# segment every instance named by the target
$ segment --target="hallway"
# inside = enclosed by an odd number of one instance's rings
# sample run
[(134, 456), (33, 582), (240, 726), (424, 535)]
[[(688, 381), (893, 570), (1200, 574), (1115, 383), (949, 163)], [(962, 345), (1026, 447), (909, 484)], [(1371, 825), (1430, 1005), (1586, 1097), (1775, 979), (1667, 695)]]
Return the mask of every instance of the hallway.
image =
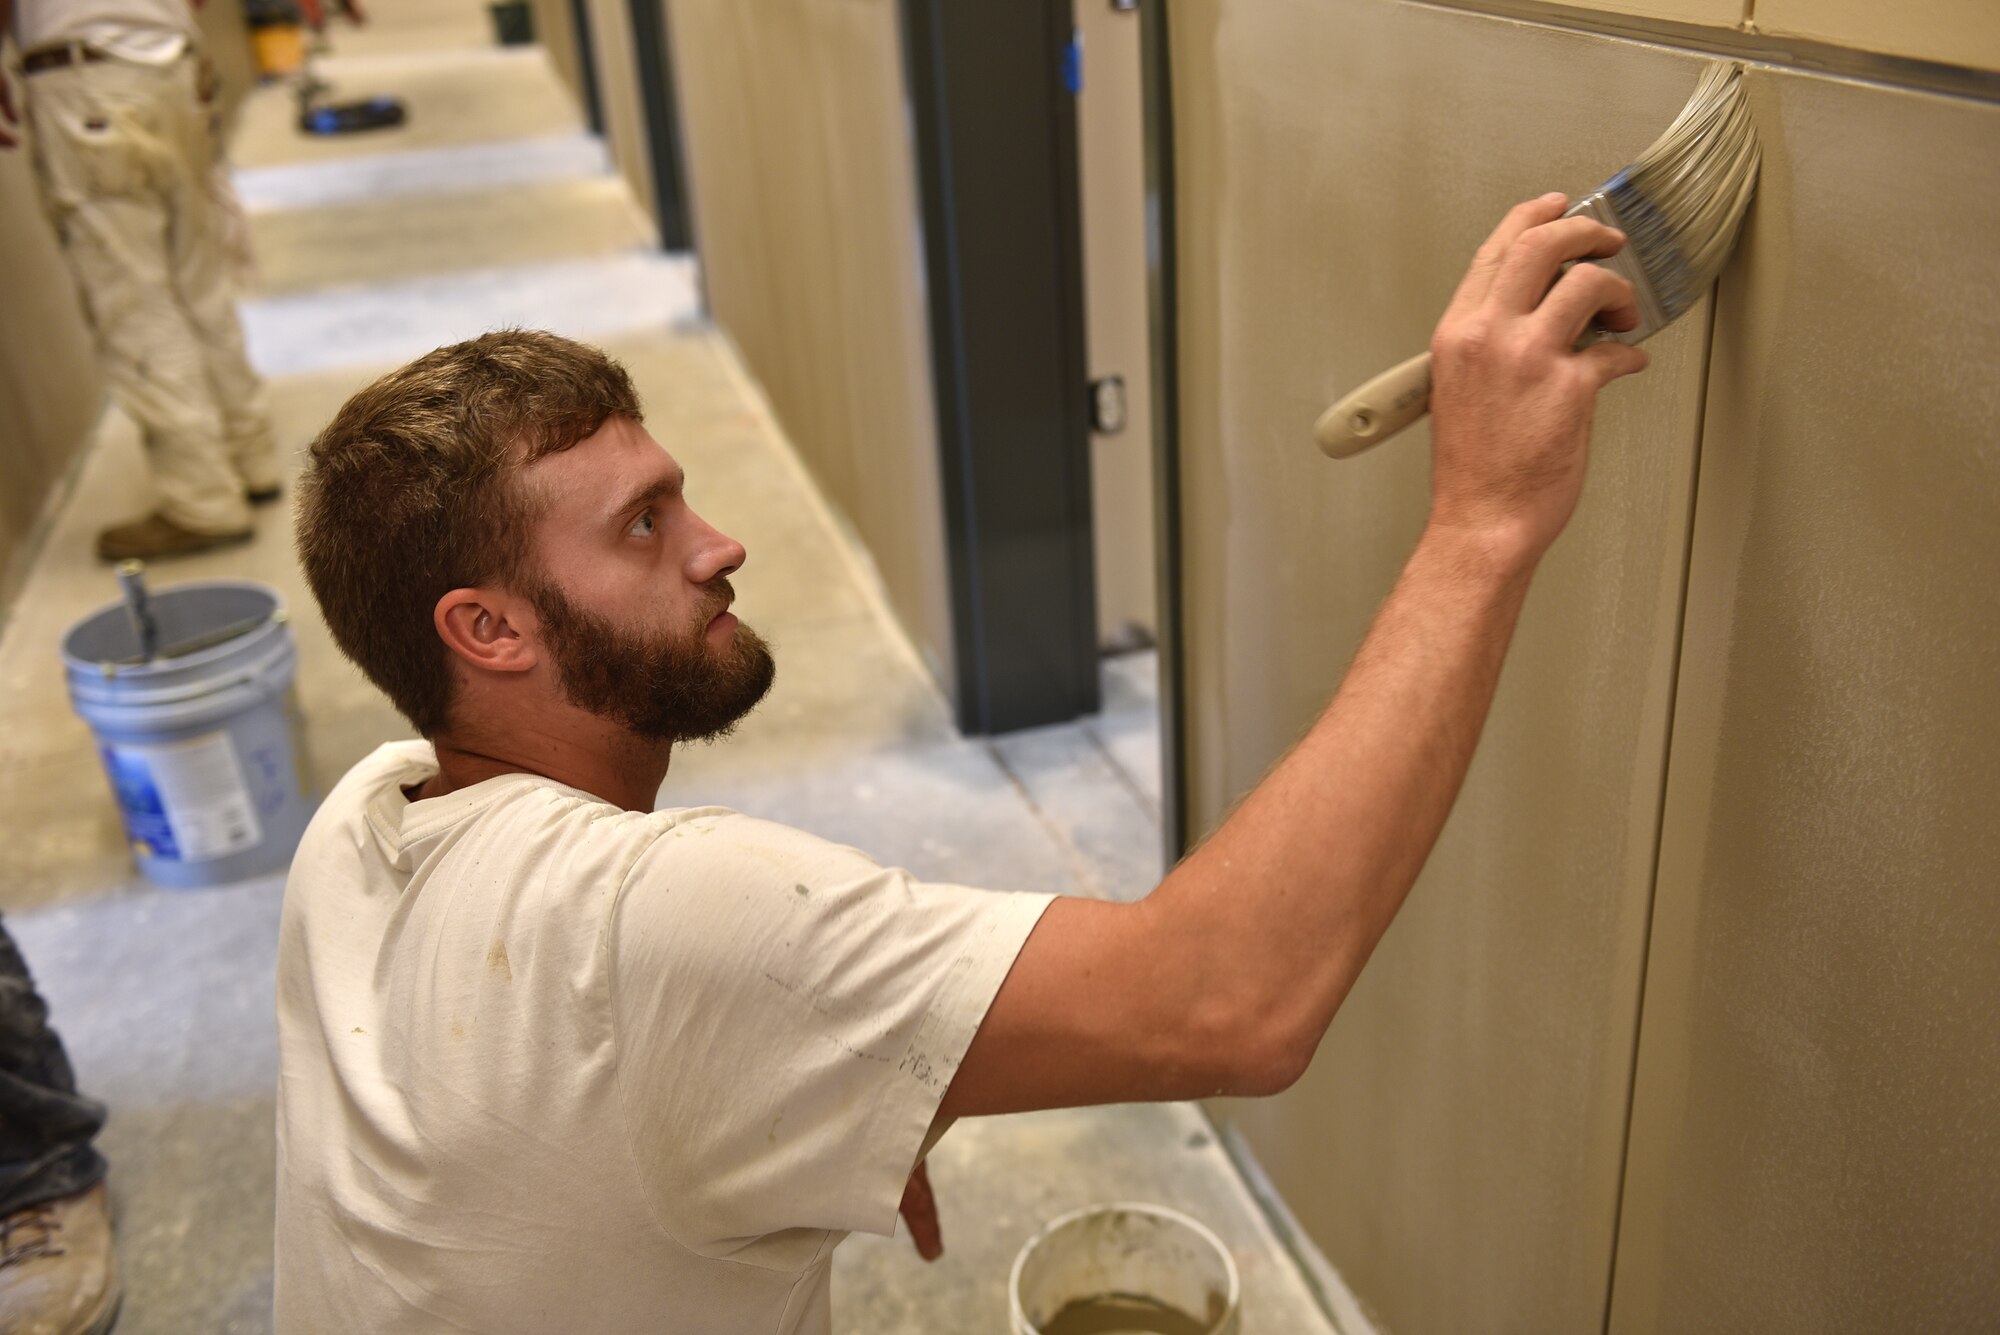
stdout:
[[(291, 88), (266, 85), (248, 99), (232, 154), (259, 267), (243, 309), (253, 357), (267, 376), (291, 479), (299, 452), (348, 394), (382, 371), (437, 345), (505, 324), (541, 327), (602, 344), (634, 374), (653, 434), (687, 466), (694, 503), (749, 548), (738, 611), (772, 641), (781, 666), (775, 691), (732, 740), (677, 756), (660, 804), (720, 803), (812, 830), (934, 879), (1133, 899), (1159, 877), (1157, 719), (1151, 655), (1107, 660), (1101, 716), (993, 741), (960, 737), (934, 681), (886, 609), (872, 564), (812, 484), (725, 337), (703, 321), (693, 259), (659, 252), (650, 223), (536, 47), (490, 47), (483, 7), (431, 0), (335, 35), (339, 53), (314, 62), (339, 99), (392, 91), (409, 105), (408, 125), (378, 134), (314, 140), (296, 132)], [(127, 1290), (123, 1335), (269, 1330), (275, 1049), (271, 998), (280, 877), (193, 893), (163, 893), (135, 880), (87, 731), (69, 710), (54, 649), (65, 627), (117, 593), (109, 571), (90, 558), (91, 533), (148, 505), (137, 432), (111, 409), (0, 633), (0, 800), (10, 817), (0, 849), (0, 907), (36, 973), (86, 1090), (113, 1108), (104, 1136)], [(1170, 1106), (993, 1120), (964, 1128), (933, 1156), (950, 1252), (920, 1285), (907, 1240), (856, 1239), (843, 1250), (835, 1298), (843, 1330), (938, 1329), (939, 1313), (986, 1308), (1001, 1321), (1006, 1265), (1028, 1232), (1062, 1208), (1111, 1195), (1182, 1202), (1234, 1240), (1277, 1330), (1295, 1330), (1309, 1300), (1197, 1109)], [(311, 772), (322, 791), (356, 760), (407, 726), (334, 649), (293, 561), (286, 504), (263, 511), (253, 544), (158, 567), (155, 585), (215, 576), (253, 577), (283, 591), (300, 643), (299, 685)]]
[[(1175, 1091), (1212, 1094), (1244, 1066), (1270, 1095), (965, 1118), (926, 1157), (945, 1255), (925, 1263), (907, 1235), (851, 1237), (772, 1286), (818, 1335), (978, 1335), (1010, 1322), (1010, 1267), (1042, 1229), (1077, 1208), (1159, 1203), (1207, 1224), (1233, 1258), (1242, 1291), (1232, 1335), (1987, 1331), (2000, 1310), (2000, 174), (1969, 170), (2000, 136), (2000, 9), (1981, 0), (341, 0), (308, 75), (254, 88), (252, 65), (290, 57), (292, 0), (18, 0), (0, 107), (0, 914), (52, 1012), (30, 1002), (17, 952), (0, 961), (0, 1335), (72, 1272), (95, 1324), (108, 1293), (96, 1225), (108, 1200), (129, 1335), (270, 1335), (275, 1282), (278, 875), (170, 892), (133, 869), (164, 821), (177, 854), (243, 836), (245, 812), (197, 736), (136, 751), (128, 770), (72, 709), (65, 632), (118, 608), (93, 538), (157, 502), (138, 429), (107, 401), (136, 365), (164, 383), (191, 341), (102, 352), (70, 265), (98, 250), (96, 205), (134, 223), (123, 267), (150, 265), (156, 212), (176, 242), (201, 232), (199, 156), (163, 162), (146, 117), (186, 127), (185, 89), (125, 121), (116, 86), (78, 67), (168, 55), (162, 5), (215, 62), (216, 110), (226, 118), (242, 311), (286, 463), (253, 542), (160, 563), (155, 588), (239, 576), (283, 599), (296, 646), (300, 789), (323, 791), (386, 741), (410, 734), (336, 648), (296, 567), (299, 461), (357, 389), (440, 345), (501, 328), (549, 329), (602, 347), (629, 368), (648, 427), (687, 466), (693, 505), (748, 548), (737, 610), (774, 645), (776, 688), (716, 745), (688, 746), (651, 796), (666, 809), (715, 804), (813, 831), (928, 879), (1072, 895), (1016, 974), (1040, 1041), (990, 1036), (1008, 1081), (1065, 1083), (1086, 1029), (1096, 1077), (1177, 1066)], [(713, 1288), (659, 1300), (620, 1321), (606, 1301), (658, 1268), (607, 1264), (600, 1278), (568, 1263), (657, 1242), (707, 1195), (738, 1204), (791, 1163), (894, 1196), (921, 1116), (891, 1157), (803, 1129), (818, 1106), (886, 1125), (875, 1103), (813, 1097), (815, 1072), (869, 1056), (932, 1090), (950, 1075), (919, 1046), (957, 988), (791, 931), (809, 874), (680, 934), (757, 999), (781, 986), (776, 1040), (752, 1001), (575, 1030), (619, 1080), (642, 1069), (670, 1087), (553, 1107), (528, 1024), (563, 1010), (519, 1004), (566, 957), (547, 931), (606, 878), (542, 880), (521, 937), (488, 942), (449, 896), (456, 876), (377, 903), (428, 917), (458, 944), (428, 954), (325, 913), (306, 952), (314, 974), (343, 981), (474, 965), (386, 1020), (331, 1020), (327, 1053), (391, 1063), (347, 1084), (385, 1109), (368, 1131), (317, 1141), (385, 1193), (437, 1208), (412, 1230), (425, 1260), (463, 1259), (473, 1282), (377, 1267), (411, 1304), (483, 1289), (494, 1300), (451, 1329), (711, 1330)], [(1648, 227), (1611, 265), (1689, 299), (1648, 369), (1588, 391), (1572, 333), (1599, 276), (1568, 248), (1589, 226), (1522, 203), (1541, 191), (1644, 197)], [(1328, 407), (1367, 392), (1479, 306), (1522, 337), (1462, 343), (1448, 394), (1393, 444), (1338, 462), (1314, 447)], [(47, 1200), (76, 1186), (37, 1138), (97, 1125), (49, 1049), (66, 1041), (82, 1095), (103, 1100), (109, 1180), (52, 1236)], [(899, 1059), (867, 1042), (801, 1044), (863, 991), (932, 1000)], [(485, 1080), (464, 1111), (516, 1134), (455, 1156), (437, 1120), (409, 1113), (465, 1068)], [(694, 1246), (751, 1261), (737, 1235), (826, 1217), (817, 1185), (789, 1180), (776, 1208)], [(315, 136), (302, 114), (392, 96), (408, 117), (391, 129)], [(363, 1260), (369, 1201), (325, 1213), (308, 1263)], [(691, 1154), (687, 1122), (637, 1149), (632, 1127), (697, 1101), (733, 1149)], [(780, 924), (778, 947), (824, 970), (790, 988), (737, 927)], [(372, 1331), (346, 1295), (313, 1302), (290, 1326)], [(578, 1184), (674, 1177), (629, 1216)], [(94, 283), (95, 308), (118, 340), (124, 298), (166, 284)], [(1041, 1310), (1151, 1278), (1089, 1273)], [(367, 551), (391, 562), (424, 555), (383, 524)], [(472, 1206), (450, 1170), (468, 1162), (501, 1202)], [(284, 775), (267, 738), (253, 739), (245, 775)], [(643, 1066), (621, 1065), (635, 1034), (673, 1041)], [(472, 844), (475, 880), (525, 869)]]

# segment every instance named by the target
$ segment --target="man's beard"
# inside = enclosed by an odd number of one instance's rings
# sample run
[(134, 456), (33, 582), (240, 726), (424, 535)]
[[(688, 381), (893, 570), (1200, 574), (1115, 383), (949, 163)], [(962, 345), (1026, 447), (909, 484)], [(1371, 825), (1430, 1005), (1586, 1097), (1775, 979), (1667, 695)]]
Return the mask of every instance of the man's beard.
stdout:
[(607, 619), (572, 602), (553, 583), (537, 582), (525, 592), (537, 614), (565, 696), (578, 707), (617, 722), (646, 740), (697, 741), (723, 737), (766, 695), (774, 679), (775, 665), (766, 642), (747, 626), (739, 624), (729, 648), (714, 651), (705, 643), (707, 628), (734, 596), (726, 579), (718, 578), (703, 587), (707, 594), (691, 631), (678, 637), (670, 632), (637, 633), (617, 628)]

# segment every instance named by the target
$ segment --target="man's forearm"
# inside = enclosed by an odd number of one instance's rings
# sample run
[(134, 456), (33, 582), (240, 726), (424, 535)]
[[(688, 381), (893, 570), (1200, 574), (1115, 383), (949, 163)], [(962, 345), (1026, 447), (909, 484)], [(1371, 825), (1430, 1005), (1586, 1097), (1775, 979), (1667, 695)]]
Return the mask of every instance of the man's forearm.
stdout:
[(1191, 982), (1204, 988), (1239, 979), (1257, 1031), (1269, 1034), (1272, 1070), (1257, 1086), (1282, 1086), (1301, 1069), (1414, 882), (1453, 804), (1478, 740), (1535, 563), (1535, 553), (1435, 528), (1426, 533), (1373, 624), (1338, 692), (1313, 728), (1208, 841), (1163, 883), (1153, 903), (1203, 958)]
[(1617, 253), (1624, 236), (1591, 219), (1563, 217), (1567, 199), (1552, 193), (1516, 206), (1479, 248), (1433, 337), (1431, 522), (1322, 718), (1210, 839), (1137, 905), (1061, 901), (1049, 907), (1001, 987), (944, 1100), (951, 1116), (1108, 1101), (1276, 1091), (1297, 1078), (1426, 860), (1465, 777), (1535, 565), (1567, 522), (1582, 492), (1595, 397), (1608, 381), (1644, 368), (1644, 351), (1612, 340), (1578, 349), (1576, 337), (1595, 311), (1609, 329), (1631, 329), (1639, 321), (1629, 281), (1585, 260)]

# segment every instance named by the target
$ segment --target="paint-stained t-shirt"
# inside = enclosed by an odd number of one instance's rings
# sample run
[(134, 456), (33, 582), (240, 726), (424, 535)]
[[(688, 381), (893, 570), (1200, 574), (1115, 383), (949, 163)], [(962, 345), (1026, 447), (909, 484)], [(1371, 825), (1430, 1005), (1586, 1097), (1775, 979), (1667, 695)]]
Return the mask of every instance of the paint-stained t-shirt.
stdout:
[(280, 1335), (314, 1332), (655, 1332), (688, 1335), (828, 1332), (830, 1254), (848, 1231), (888, 1233), (951, 1076), (1048, 898), (923, 883), (818, 837), (714, 807), (635, 814), (546, 779), (516, 773), (415, 803), (404, 793), (436, 772), (431, 748), (416, 742), (382, 746), (335, 787), (305, 835), (287, 883), (278, 963), (279, 1085), (276, 1307)]

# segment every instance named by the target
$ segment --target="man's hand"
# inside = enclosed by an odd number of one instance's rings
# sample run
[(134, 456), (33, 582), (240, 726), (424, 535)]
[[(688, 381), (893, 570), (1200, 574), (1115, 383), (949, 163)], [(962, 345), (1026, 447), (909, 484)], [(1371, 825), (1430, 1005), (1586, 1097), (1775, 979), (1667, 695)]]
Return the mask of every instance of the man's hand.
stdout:
[(1629, 281), (1599, 265), (1578, 263), (1563, 273), (1564, 263), (1612, 255), (1624, 246), (1624, 234), (1586, 217), (1562, 218), (1567, 199), (1555, 193), (1515, 206), (1480, 248), (1433, 336), (1433, 525), (1538, 556), (1554, 540), (1574, 509), (1584, 479), (1590, 425), (1597, 391), (1613, 379), (1644, 369), (1649, 359), (1639, 348), (1608, 341), (1577, 350), (1576, 342), (1596, 318), (1612, 329), (1631, 329), (1638, 318)]
[(944, 1253), (935, 1200), (928, 1178), (926, 1165), (920, 1162), (909, 1180), (899, 1208), (920, 1257), (928, 1262), (936, 1260)]

